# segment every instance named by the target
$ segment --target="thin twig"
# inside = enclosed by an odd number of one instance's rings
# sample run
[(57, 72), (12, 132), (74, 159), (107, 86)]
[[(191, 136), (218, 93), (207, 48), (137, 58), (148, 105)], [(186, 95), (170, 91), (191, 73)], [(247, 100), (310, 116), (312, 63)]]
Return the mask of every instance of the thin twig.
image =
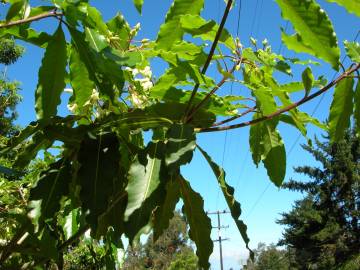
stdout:
[(234, 116), (230, 118), (218, 122), (213, 124), (212, 127), (216, 127), (224, 124), (235, 120), (240, 118), (250, 113), (255, 111), (256, 110), (256, 106), (255, 106), (251, 108), (250, 108), (244, 112), (240, 114)]
[[(208, 100), (227, 80), (229, 76), (224, 76), (220, 82), (201, 100), (196, 106), (192, 109), (187, 118), (187, 121), (191, 120), (191, 119), (196, 113)], [(237, 60), (232, 68), (228, 73), (231, 74), (233, 74), (239, 64), (241, 64), (242, 59), (238, 59), (240, 60)]]
[(41, 14), (31, 17), (28, 18), (15, 21), (11, 21), (7, 23), (0, 25), (0, 29), (2, 28), (6, 28), (17, 25), (25, 24), (31, 22), (40, 20), (45, 18), (52, 17), (59, 17), (63, 16), (63, 13), (57, 12), (55, 10), (50, 12)]
[(303, 98), (297, 102), (276, 111), (275, 112), (253, 120), (241, 123), (228, 126), (218, 127), (202, 128), (196, 129), (196, 132), (212, 132), (228, 130), (249, 126), (267, 120), (269, 120), (285, 112), (287, 112), (311, 100), (325, 92), (334, 86), (342, 80), (350, 75), (360, 69), (360, 62), (354, 66), (324, 87), (318, 91), (308, 96)]
[[(228, 0), (226, 8), (223, 15), (222, 19), (215, 37), (207, 59), (202, 69), (201, 73), (204, 74), (206, 73), (207, 69), (209, 66), (213, 56), (220, 37), (225, 24), (230, 10), (233, 2), (233, 0)], [(185, 110), (184, 120), (186, 122), (188, 118), (187, 116), (190, 111), (191, 106), (194, 98), (199, 88), (200, 84), (198, 83), (197, 83), (194, 88)]]

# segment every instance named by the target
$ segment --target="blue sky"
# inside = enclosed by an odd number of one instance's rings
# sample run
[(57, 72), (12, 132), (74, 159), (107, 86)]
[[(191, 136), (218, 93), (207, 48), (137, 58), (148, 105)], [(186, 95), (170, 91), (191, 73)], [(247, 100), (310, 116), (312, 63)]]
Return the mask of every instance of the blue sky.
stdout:
[[(294, 200), (301, 198), (301, 194), (280, 190), (270, 183), (266, 173), (261, 165), (258, 169), (253, 165), (248, 143), (248, 127), (226, 133), (198, 134), (198, 143), (209, 152), (218, 164), (222, 164), (227, 173), (227, 181), (236, 188), (236, 197), (242, 205), (244, 219), (248, 226), (248, 233), (251, 240), (251, 247), (255, 248), (259, 242), (271, 243), (277, 241), (281, 235), (283, 228), (274, 223), (280, 217), (279, 213), (288, 211), (291, 207)], [(266, 37), (276, 53), (280, 48), (280, 27), (285, 28), (286, 22), (282, 20), (280, 11), (274, 0), (242, 0), (242, 7), (240, 15), (240, 40), (245, 46), (249, 46), (249, 37), (253, 36), (260, 41)], [(154, 39), (171, 1), (167, 0), (145, 0), (142, 17), (138, 15), (130, 0), (109, 0), (105, 1), (96, 0), (89, 1), (100, 9), (106, 20), (115, 15), (117, 11), (121, 11), (132, 27), (139, 21), (142, 25), (139, 39), (144, 38)], [(24, 126), (35, 119), (34, 100), (34, 92), (37, 82), (37, 74), (43, 51), (32, 46), (26, 45), (26, 54), (14, 65), (8, 68), (8, 77), (21, 82), (23, 101), (18, 107), (19, 115), (18, 124)], [(193, 188), (202, 194), (205, 199), (205, 209), (211, 211), (226, 209), (226, 204), (216, 184), (216, 180), (204, 159), (197, 152), (190, 166), (184, 167), (182, 171), (186, 178), (191, 181)], [(223, 243), (225, 269), (233, 268), (238, 269), (240, 260), (244, 260), (247, 255), (245, 247), (235, 226), (229, 215), (222, 215), (222, 223), (230, 226), (221, 234), (231, 239)], [(352, 41), (360, 27), (360, 19), (347, 13), (344, 9), (334, 4), (330, 4), (323, 0), (318, 1), (328, 13), (334, 25), (339, 41), (347, 39)], [(288, 154), (286, 180), (294, 176), (292, 169), (296, 165), (314, 164), (312, 157), (301, 149), (300, 144), (306, 142), (304, 138), (297, 140), (299, 132), (287, 126), (280, 126), (280, 130), (286, 145)], [(224, 0), (207, 0), (203, 15), (205, 18), (217, 20), (221, 17), (224, 6)], [(323, 121), (327, 116), (332, 94), (328, 92), (322, 99), (314, 115)], [(237, 27), (239, 0), (236, 7), (231, 11), (226, 27), (235, 37)], [(41, 22), (34, 23), (32, 27), (52, 32), (58, 23), (54, 20), (48, 19)], [(325, 63), (319, 68), (313, 67), (315, 75), (324, 75), (330, 80), (334, 75), (334, 71)], [(212, 269), (219, 269), (218, 247), (215, 243), (214, 252), (211, 258)], [(305, 112), (312, 113), (319, 100), (319, 98), (301, 107)], [(310, 127), (308, 136), (312, 138), (314, 134), (321, 135), (321, 130)], [(291, 57), (295, 54), (282, 46), (282, 54)], [(293, 80), (301, 80), (299, 72), (305, 67), (295, 70)], [(235, 84), (233, 89), (234, 93), (241, 93), (244, 89)], [(222, 93), (230, 94), (230, 84), (221, 89)], [(60, 114), (67, 114), (66, 106), (61, 104)], [(162, 69), (156, 64), (153, 71), (158, 75)], [(0, 13), (4, 17), (5, 8), (1, 6)], [(217, 233), (214, 229), (213, 238), (217, 238)], [(46, 1), (32, 1), (36, 3), (42, 3)], [(213, 220), (214, 227), (216, 220), (214, 215)], [(211, 68), (208, 75), (213, 75)], [(295, 177), (301, 180), (301, 175)], [(291, 32), (290, 25), (287, 30)], [(63, 100), (67, 98), (65, 93)], [(279, 78), (285, 82), (284, 78)]]

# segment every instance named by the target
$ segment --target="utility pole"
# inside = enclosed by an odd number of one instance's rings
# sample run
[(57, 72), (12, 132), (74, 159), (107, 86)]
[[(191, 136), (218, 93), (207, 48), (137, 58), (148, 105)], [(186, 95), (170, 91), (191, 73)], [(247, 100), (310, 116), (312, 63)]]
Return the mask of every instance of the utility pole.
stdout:
[(229, 240), (229, 238), (222, 238), (221, 233), (221, 229), (228, 228), (228, 226), (222, 226), (221, 223), (220, 215), (223, 214), (227, 214), (231, 212), (224, 210), (223, 211), (207, 212), (208, 215), (217, 215), (217, 220), (218, 226), (212, 228), (218, 229), (218, 239), (212, 241), (215, 242), (219, 242), (220, 260), (220, 269), (223, 270), (223, 261), (222, 246), (222, 242), (225, 241)]

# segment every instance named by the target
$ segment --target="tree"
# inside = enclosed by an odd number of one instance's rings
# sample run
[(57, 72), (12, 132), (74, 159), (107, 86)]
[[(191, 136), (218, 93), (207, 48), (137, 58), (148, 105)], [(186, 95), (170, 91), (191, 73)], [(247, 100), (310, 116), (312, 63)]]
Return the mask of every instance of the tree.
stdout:
[[(8, 137), (14, 135), (17, 129), (12, 122), (16, 119), (17, 115), (15, 108), (21, 99), (20, 95), (18, 93), (19, 87), (19, 83), (15, 81), (13, 82), (9, 81), (6, 77), (6, 71), (4, 71), (2, 77), (0, 80), (0, 136)], [(8, 65), (15, 63), (22, 54), (24, 49), (20, 46), (15, 44), (14, 39), (4, 38), (0, 38), (0, 63), (6, 65), (5, 70)]]
[(159, 238), (154, 243), (154, 235), (150, 235), (145, 244), (139, 244), (139, 246), (133, 248), (129, 247), (128, 250), (128, 255), (124, 264), (124, 270), (129, 269), (144, 269), (146, 268), (164, 270), (173, 269), (171, 270), (192, 269), (197, 269), (197, 258), (192, 248), (189, 244), (189, 241), (187, 233), (187, 224), (183, 217), (178, 212), (174, 212), (174, 216), (170, 221), (169, 226)]
[[(325, 142), (316, 141), (316, 147), (304, 145), (304, 149), (313, 155), (316, 160), (320, 162), (320, 166), (303, 166), (295, 168), (296, 173), (301, 173), (309, 177), (310, 181), (299, 181), (291, 180), (283, 186), (294, 191), (299, 191), (305, 193), (305, 198), (296, 202), (292, 210), (288, 213), (284, 213), (278, 222), (286, 227), (283, 237), (280, 243), (289, 247), (294, 250), (298, 269), (340, 269), (342, 265), (359, 257), (360, 243), (360, 211), (360, 169), (359, 165), (360, 157), (360, 141), (355, 130), (346, 132), (344, 139), (332, 144), (327, 136)], [(357, 269), (358, 265), (348, 269)]]
[[(121, 13), (107, 21), (102, 20), (101, 12), (85, 0), (52, 0), (45, 6), (33, 6), (38, 1), (8, 0), (9, 6), (8, 13), (0, 25), (0, 36), (9, 35), (44, 49), (35, 96), (37, 119), (15, 136), (11, 137), (0, 152), (2, 156), (17, 149), (15, 160), (7, 171), (23, 171), (41, 151), (50, 149), (56, 145), (60, 154), (43, 170), (30, 190), (28, 212), (22, 215), (23, 221), (12, 239), (1, 251), (0, 264), (16, 255), (25, 257), (29, 265), (43, 267), (52, 262), (62, 265), (64, 251), (90, 229), (92, 239), (105, 242), (107, 260), (114, 262), (108, 269), (116, 267), (116, 252), (123, 247), (120, 240), (124, 235), (134, 246), (141, 235), (151, 227), (158, 238), (167, 227), (177, 202), (181, 199), (183, 203), (182, 210), (189, 224), (189, 237), (195, 244), (200, 269), (210, 269), (209, 257), (213, 249), (211, 238), (211, 223), (203, 208), (203, 198), (181, 174), (181, 166), (190, 163), (195, 150), (202, 154), (213, 171), (235, 223), (249, 250), (247, 227), (241, 219), (241, 207), (234, 197), (234, 189), (227, 183), (224, 170), (198, 145), (197, 133), (217, 132), (250, 126), (249, 141), (254, 163), (264, 165), (272, 182), (279, 187), (285, 177), (286, 161), (285, 145), (277, 128), (280, 124), (295, 126), (305, 137), (308, 123), (327, 128), (323, 124), (300, 110), (299, 106), (312, 100), (335, 86), (335, 93), (329, 116), (330, 139), (337, 141), (349, 124), (352, 113), (358, 120), (360, 83), (354, 92), (354, 85), (359, 79), (355, 74), (360, 69), (359, 46), (356, 42), (344, 42), (347, 54), (353, 63), (334, 80), (328, 83), (322, 76), (316, 79), (309, 67), (304, 68), (301, 81), (292, 81), (292, 69), (298, 70), (299, 65), (312, 65), (312, 60), (283, 57), (273, 52), (265, 41), (261, 49), (253, 39), (253, 46), (245, 49), (238, 37), (234, 37), (223, 27), (235, 1), (227, 0), (220, 25), (213, 20), (206, 21), (201, 15), (205, 0), (174, 0), (155, 39), (136, 39), (140, 25), (131, 28)], [(339, 43), (329, 16), (315, 0), (277, 0), (284, 19), (289, 20), (294, 30), (294, 36), (283, 33), (282, 40), (289, 49), (309, 54), (328, 63), (336, 70), (341, 69)], [(240, 83), (250, 91), (247, 96), (225, 96), (217, 91), (230, 82)], [(71, 86), (72, 95), (67, 105), (71, 113), (64, 117), (58, 116), (58, 109), (65, 86)], [(59, 23), (55, 29), (31, 28), (33, 21), (51, 19)], [(156, 80), (152, 74), (154, 58), (166, 62), (167, 68)], [(351, 1), (335, 1), (351, 12), (359, 16), (360, 5)], [(221, 79), (217, 82), (206, 74), (211, 63), (215, 63)], [(276, 79), (280, 72), (289, 78), (289, 83), (281, 84)], [(143, 0), (134, 0), (135, 7), (141, 13)], [(67, 220), (74, 221), (70, 235), (65, 225)], [(301, 91), (304, 97), (296, 101), (292, 93)], [(152, 133), (151, 141), (144, 140), (144, 135)], [(208, 50), (204, 43), (209, 41), (213, 44)]]
[(263, 243), (259, 243), (257, 249), (254, 250), (255, 256), (254, 262), (250, 259), (248, 259), (246, 264), (243, 269), (250, 270), (284, 270), (297, 269), (291, 267), (291, 263), (292, 257), (290, 251), (278, 249), (273, 243), (267, 246)]

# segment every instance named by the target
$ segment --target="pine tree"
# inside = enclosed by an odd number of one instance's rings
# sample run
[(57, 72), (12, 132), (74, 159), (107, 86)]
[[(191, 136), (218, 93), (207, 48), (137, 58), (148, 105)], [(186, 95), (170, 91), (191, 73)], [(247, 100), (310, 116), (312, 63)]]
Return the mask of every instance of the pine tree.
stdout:
[(303, 174), (309, 177), (311, 181), (299, 181), (291, 180), (283, 186), (291, 191), (299, 191), (305, 194), (305, 198), (296, 202), (292, 210), (288, 213), (283, 213), (278, 223), (287, 226), (280, 244), (285, 245), (294, 250), (298, 269), (341, 269), (342, 266), (355, 258), (359, 258), (360, 252), (360, 157), (360, 141), (354, 131), (348, 131), (343, 140), (337, 143), (331, 144), (328, 138), (323, 143), (316, 139), (316, 147), (303, 146), (322, 166), (303, 166), (295, 168), (295, 172)]

